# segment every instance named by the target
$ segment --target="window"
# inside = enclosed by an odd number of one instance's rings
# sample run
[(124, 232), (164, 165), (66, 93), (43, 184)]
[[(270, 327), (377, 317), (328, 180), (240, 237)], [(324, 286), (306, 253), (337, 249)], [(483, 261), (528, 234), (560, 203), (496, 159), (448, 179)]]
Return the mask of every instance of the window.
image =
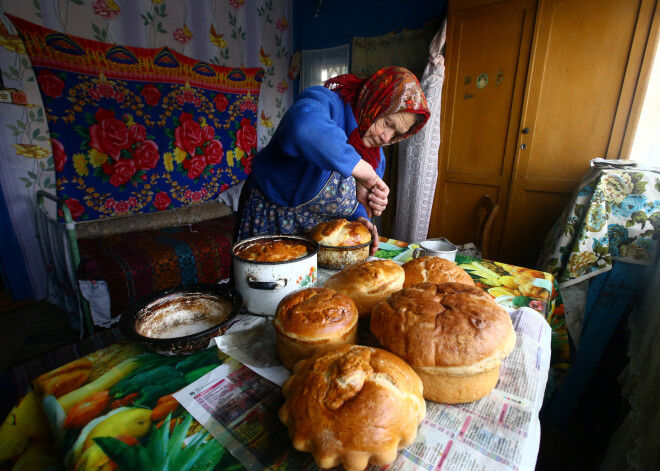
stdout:
[(300, 91), (311, 86), (317, 85), (321, 85), (327, 80), (338, 75), (344, 74), (348, 72), (349, 60), (349, 44), (331, 48), (311, 50), (302, 50), (302, 57), (300, 87)]
[(657, 47), (651, 70), (649, 81), (646, 92), (639, 121), (633, 142), (630, 158), (638, 162), (639, 166), (649, 166), (660, 167), (660, 47)]

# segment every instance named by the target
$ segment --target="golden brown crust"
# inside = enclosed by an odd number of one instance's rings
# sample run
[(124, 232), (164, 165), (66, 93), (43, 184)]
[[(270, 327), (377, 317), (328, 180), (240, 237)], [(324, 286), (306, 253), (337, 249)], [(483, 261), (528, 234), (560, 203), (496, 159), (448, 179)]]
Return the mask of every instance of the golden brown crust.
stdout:
[(252, 243), (248, 243), (241, 247), (235, 254), (238, 257), (246, 260), (250, 260), (262, 262), (278, 262), (292, 260), (305, 256), (309, 252), (305, 244), (291, 240), (270, 240), (259, 240)]
[(509, 314), (481, 289), (457, 283), (447, 283), (439, 284), (426, 282), (401, 290), (376, 306), (372, 312), (371, 330), (383, 346), (405, 360), (414, 367), (453, 367), (470, 365), (481, 361), (498, 352), (502, 345), (508, 345), (513, 328)]
[(321, 246), (341, 247), (354, 246), (364, 244), (371, 241), (371, 233), (363, 224), (357, 221), (349, 221), (343, 218), (340, 218), (319, 224), (309, 231), (308, 236), (318, 242)]
[(476, 285), (468, 273), (453, 262), (437, 257), (427, 256), (423, 256), (404, 263), (403, 267), (405, 274), (404, 288), (423, 282), (445, 283), (450, 282), (461, 283), (473, 286)]
[(307, 288), (289, 294), (279, 303), (274, 320), (274, 325), (276, 333), (276, 350), (278, 357), (284, 366), (291, 370), (297, 362), (314, 354), (318, 349), (330, 345), (348, 343), (353, 344), (357, 342), (357, 310), (353, 301), (346, 295), (328, 288)]
[(369, 464), (385, 465), (395, 460), (398, 451), (414, 441), (418, 425), (425, 416), (425, 403), (422, 397), (422, 384), (420, 379), (404, 361), (387, 351), (368, 347), (343, 345), (321, 349), (311, 358), (301, 361), (295, 366), (293, 374), (283, 385), (283, 391), (286, 401), (279, 411), (279, 417), (289, 430), (289, 434), (296, 449), (312, 453), (317, 464), (324, 469), (341, 464), (348, 470), (362, 470)]
[(335, 274), (325, 282), (324, 286), (346, 294), (355, 302), (360, 317), (370, 316), (373, 308), (377, 303), (385, 299), (391, 294), (402, 289), (405, 276), (403, 268), (398, 264), (390, 260), (372, 260), (350, 266)]
[(353, 301), (347, 295), (328, 288), (307, 288), (290, 293), (284, 297), (278, 305), (274, 322), (275, 328), (290, 337), (306, 340), (315, 340), (342, 334), (357, 324), (357, 310)]
[(515, 334), (509, 314), (493, 301), (491, 297), (479, 288), (458, 283), (437, 283), (423, 282), (395, 293), (374, 308), (371, 318), (371, 330), (383, 346), (408, 362), (418, 374), (424, 384), (424, 398), (438, 402), (451, 403), (473, 402), (487, 395), (496, 386), (502, 359), (512, 351), (515, 345)]
[(424, 385), (424, 397), (431, 401), (449, 404), (465, 403), (479, 400), (489, 394), (498, 382), (500, 370), (499, 365), (497, 368), (493, 368), (474, 375), (462, 376), (455, 376), (429, 373), (426, 368), (413, 368), (420, 377)]
[(311, 357), (316, 352), (320, 349), (331, 345), (346, 344), (356, 344), (358, 337), (357, 323), (354, 327), (339, 335), (313, 340), (304, 340), (289, 336), (276, 329), (276, 353), (281, 362), (287, 369), (292, 370), (298, 361)]

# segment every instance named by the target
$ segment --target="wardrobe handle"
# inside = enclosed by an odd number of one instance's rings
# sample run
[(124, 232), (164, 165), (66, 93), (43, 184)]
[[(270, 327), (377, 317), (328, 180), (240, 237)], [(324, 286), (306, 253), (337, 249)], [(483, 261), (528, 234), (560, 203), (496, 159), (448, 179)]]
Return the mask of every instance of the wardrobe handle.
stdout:
[(530, 131), (530, 129), (526, 127), (526, 129), (525, 127), (522, 131), (522, 134), (528, 134)]

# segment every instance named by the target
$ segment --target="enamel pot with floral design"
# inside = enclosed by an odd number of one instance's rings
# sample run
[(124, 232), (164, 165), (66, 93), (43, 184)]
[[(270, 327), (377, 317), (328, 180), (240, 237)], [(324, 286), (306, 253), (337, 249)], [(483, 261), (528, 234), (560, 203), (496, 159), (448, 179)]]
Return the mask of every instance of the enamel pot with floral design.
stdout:
[[(316, 286), (317, 277), (317, 255), (320, 248), (318, 242), (303, 236), (276, 235), (254, 237), (237, 242), (233, 245), (231, 254), (233, 267), (232, 272), (234, 288), (242, 295), (245, 308), (251, 313), (271, 316), (275, 314), (278, 305), (282, 298), (291, 292), (304, 288)], [(271, 240), (291, 240), (307, 245), (307, 252), (304, 256), (291, 260), (275, 262), (267, 262), (243, 259), (235, 254), (248, 245)]]

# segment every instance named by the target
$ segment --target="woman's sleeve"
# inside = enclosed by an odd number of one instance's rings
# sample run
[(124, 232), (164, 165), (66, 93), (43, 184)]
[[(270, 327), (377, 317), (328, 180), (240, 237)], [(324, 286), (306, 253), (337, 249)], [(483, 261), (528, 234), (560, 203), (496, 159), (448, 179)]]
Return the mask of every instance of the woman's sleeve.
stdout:
[(382, 179), (385, 173), (386, 161), (382, 147), (379, 150), (380, 157), (379, 164), (375, 170), (378, 176)]
[(316, 90), (313, 88), (305, 90), (279, 124), (276, 134), (281, 149), (288, 155), (301, 158), (317, 165), (324, 170), (337, 171), (345, 178), (349, 177), (360, 159), (359, 155), (352, 146), (347, 143), (347, 136), (343, 127), (344, 115), (344, 107), (340, 100), (328, 95), (331, 91)]
[[(366, 210), (362, 204), (358, 203), (355, 211), (346, 219), (353, 221), (360, 217), (364, 217), (369, 219)], [(380, 150), (380, 156), (381, 156), (378, 167), (375, 170), (378, 176), (382, 179), (384, 174), (386, 165), (386, 160), (382, 148)]]
[(352, 221), (356, 220), (360, 217), (365, 217), (363, 218), (369, 219), (369, 218), (364, 207), (361, 203), (358, 203), (356, 208), (354, 212), (351, 215), (347, 217), (347, 220)]

